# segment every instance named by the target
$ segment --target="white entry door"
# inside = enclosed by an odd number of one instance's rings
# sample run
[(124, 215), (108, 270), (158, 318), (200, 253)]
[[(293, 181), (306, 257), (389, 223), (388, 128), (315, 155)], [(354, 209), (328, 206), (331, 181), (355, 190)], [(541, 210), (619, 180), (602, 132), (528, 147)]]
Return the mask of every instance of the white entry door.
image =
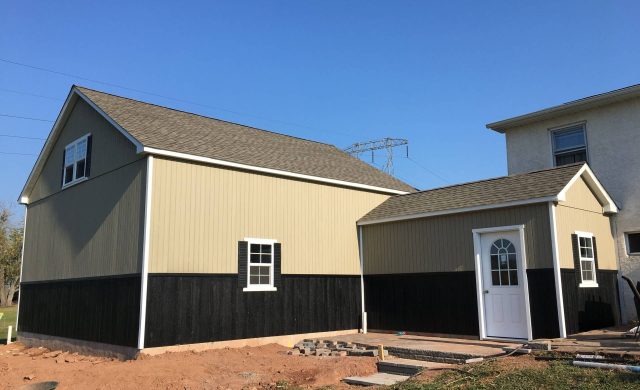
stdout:
[(523, 278), (522, 255), (519, 231), (506, 231), (504, 232), (481, 233), (481, 256), (484, 304), (486, 336), (491, 337), (528, 339), (528, 332)]

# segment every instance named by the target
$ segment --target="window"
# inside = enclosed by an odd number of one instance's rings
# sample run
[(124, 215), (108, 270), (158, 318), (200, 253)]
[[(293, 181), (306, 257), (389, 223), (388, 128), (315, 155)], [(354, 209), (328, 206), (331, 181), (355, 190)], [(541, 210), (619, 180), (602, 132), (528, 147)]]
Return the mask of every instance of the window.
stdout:
[(91, 135), (88, 134), (76, 140), (64, 148), (64, 156), (63, 179), (62, 186), (65, 187), (86, 179), (89, 174), (89, 166)]
[(597, 287), (596, 276), (595, 258), (593, 240), (592, 234), (588, 233), (576, 233), (578, 240), (578, 250), (580, 265), (580, 271), (582, 283), (580, 283), (580, 287)]
[(275, 291), (274, 282), (274, 268), (275, 258), (274, 253), (275, 240), (257, 239), (250, 239), (246, 239), (248, 248), (248, 255), (246, 261), (248, 262), (247, 269), (247, 287), (242, 290), (246, 291)]
[(517, 260), (515, 246), (509, 240), (503, 239), (497, 239), (492, 245), (490, 252), (491, 265), (492, 283), (493, 286), (518, 286), (517, 265)]
[(640, 255), (640, 232), (636, 232), (632, 233), (626, 233), (627, 249), (629, 255)]
[(583, 124), (553, 131), (552, 136), (554, 159), (555, 166), (559, 166), (578, 162), (587, 161), (587, 148), (586, 143), (585, 128)]

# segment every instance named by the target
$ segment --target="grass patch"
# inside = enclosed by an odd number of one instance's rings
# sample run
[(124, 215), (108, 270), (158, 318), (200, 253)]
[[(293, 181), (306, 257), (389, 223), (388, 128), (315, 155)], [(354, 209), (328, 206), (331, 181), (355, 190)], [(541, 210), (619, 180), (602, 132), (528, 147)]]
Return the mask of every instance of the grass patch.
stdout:
[(7, 332), (7, 328), (11, 326), (13, 327), (12, 334), (12, 340), (15, 340), (15, 334), (17, 314), (17, 305), (6, 307), (0, 307), (0, 313), (3, 313), (2, 317), (0, 320), (0, 344), (6, 344)]
[(515, 368), (499, 361), (495, 361), (466, 367), (458, 371), (449, 371), (437, 376), (426, 382), (422, 382), (418, 379), (402, 383), (391, 388), (398, 390), (419, 390), (456, 389), (552, 389), (596, 389), (600, 390), (613, 389), (640, 389), (640, 375), (632, 373), (619, 371), (574, 367), (569, 361), (552, 361), (542, 367), (538, 366), (534, 368), (519, 365)]

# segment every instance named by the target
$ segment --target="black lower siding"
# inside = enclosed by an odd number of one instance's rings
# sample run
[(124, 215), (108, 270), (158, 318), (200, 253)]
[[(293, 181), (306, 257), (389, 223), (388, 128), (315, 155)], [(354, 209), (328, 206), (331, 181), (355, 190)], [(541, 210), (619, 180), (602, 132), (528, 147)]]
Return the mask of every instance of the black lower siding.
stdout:
[(543, 269), (527, 269), (527, 275), (529, 292), (530, 312), (532, 327), (533, 338), (556, 338), (560, 336), (559, 327), (557, 305), (554, 270), (550, 268)]
[(127, 275), (123, 276), (25, 283), (21, 283), (18, 331), (132, 347), (137, 346), (140, 300), (140, 275)]
[(479, 335), (475, 271), (463, 272), (365, 275), (365, 305), (369, 329), (467, 335)]
[(561, 274), (566, 326), (568, 335), (595, 329), (603, 328), (620, 324), (617, 275), (617, 270), (598, 270), (596, 276), (598, 287), (594, 288), (579, 288), (580, 276), (574, 269), (561, 269)]
[(153, 347), (193, 343), (339, 330), (356, 329), (360, 327), (360, 276), (309, 275), (281, 275), (281, 285), (276, 292), (243, 292), (238, 283), (238, 274), (150, 274), (148, 280), (145, 343), (145, 347)]

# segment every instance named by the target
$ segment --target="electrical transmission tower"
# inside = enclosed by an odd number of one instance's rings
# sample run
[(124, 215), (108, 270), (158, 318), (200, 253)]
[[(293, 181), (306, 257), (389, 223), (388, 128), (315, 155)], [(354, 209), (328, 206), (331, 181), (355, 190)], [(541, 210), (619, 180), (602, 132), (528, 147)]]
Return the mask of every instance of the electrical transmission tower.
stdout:
[(374, 151), (385, 149), (386, 151), (386, 161), (382, 169), (386, 173), (393, 175), (393, 148), (402, 146), (406, 146), (406, 155), (408, 158), (408, 140), (396, 138), (382, 138), (384, 139), (362, 142), (355, 143), (343, 150), (356, 157), (359, 157), (361, 153), (371, 151), (371, 162), (374, 163)]

